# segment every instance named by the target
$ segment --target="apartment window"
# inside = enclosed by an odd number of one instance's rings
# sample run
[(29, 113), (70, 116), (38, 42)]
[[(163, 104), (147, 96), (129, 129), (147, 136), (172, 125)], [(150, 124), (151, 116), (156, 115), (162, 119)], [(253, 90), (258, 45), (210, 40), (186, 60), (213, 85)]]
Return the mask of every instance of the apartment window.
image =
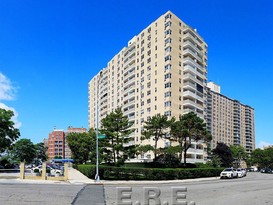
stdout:
[(169, 36), (169, 38), (165, 39), (165, 47), (167, 44), (172, 42), (172, 40)]
[(152, 79), (151, 78), (151, 74), (148, 74), (147, 77), (148, 80)]
[(151, 58), (148, 58), (147, 61), (147, 63), (150, 63), (151, 62)]
[(164, 114), (166, 116), (171, 116), (171, 111), (165, 111)]
[(165, 73), (167, 70), (171, 70), (172, 66), (171, 64), (167, 64), (169, 65), (165, 65), (164, 69)]
[(165, 23), (165, 31), (167, 27), (171, 27), (172, 23), (173, 22), (169, 21)]
[(164, 97), (171, 97), (171, 91), (166, 92), (164, 93)]
[(165, 81), (170, 78), (171, 78), (172, 74), (170, 73), (168, 73), (164, 75), (164, 79)]
[(165, 54), (171, 52), (172, 48), (173, 47), (169, 46), (165, 48)]
[(151, 90), (148, 90), (147, 92), (147, 96), (149, 96), (151, 94)]
[(165, 37), (167, 35), (171, 35), (172, 34), (172, 30), (170, 29), (169, 29), (165, 31)]
[(165, 83), (165, 88), (167, 88), (171, 87), (171, 82), (167, 82), (169, 83)]
[(155, 96), (155, 101), (157, 101), (157, 96)]
[(148, 66), (147, 69), (147, 71), (150, 71), (151, 70), (151, 66)]
[(165, 21), (170, 18), (171, 20), (172, 15), (170, 13), (165, 16)]
[(150, 104), (151, 103), (151, 99), (147, 99), (147, 104)]
[(147, 88), (150, 88), (151, 86), (151, 82), (148, 82), (147, 84)]
[(170, 60), (170, 62), (172, 58), (171, 55), (169, 55), (165, 57), (165, 62)]
[(157, 110), (157, 105), (155, 105), (155, 110)]
[(170, 107), (171, 105), (171, 101), (168, 101), (164, 103), (165, 108), (166, 107)]

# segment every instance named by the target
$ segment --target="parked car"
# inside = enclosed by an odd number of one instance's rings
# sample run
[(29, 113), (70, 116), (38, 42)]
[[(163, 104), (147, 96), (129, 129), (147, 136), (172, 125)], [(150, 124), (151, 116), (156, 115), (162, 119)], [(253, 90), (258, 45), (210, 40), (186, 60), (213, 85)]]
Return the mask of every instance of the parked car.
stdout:
[(237, 170), (236, 170), (238, 174), (238, 177), (245, 177), (246, 175), (246, 170), (242, 168), (237, 168)]
[(221, 179), (226, 178), (236, 178), (238, 177), (238, 173), (235, 169), (231, 168), (227, 168), (225, 169), (220, 173), (220, 177)]
[(272, 174), (273, 172), (273, 170), (269, 168), (263, 168), (262, 170), (261, 168), (261, 173), (268, 173)]

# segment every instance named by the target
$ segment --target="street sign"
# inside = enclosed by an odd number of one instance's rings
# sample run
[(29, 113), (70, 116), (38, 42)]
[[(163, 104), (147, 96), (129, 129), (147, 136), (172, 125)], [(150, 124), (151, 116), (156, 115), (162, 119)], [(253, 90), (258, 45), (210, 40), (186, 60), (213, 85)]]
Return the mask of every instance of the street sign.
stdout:
[(106, 135), (104, 134), (99, 134), (98, 137), (98, 139), (102, 139), (106, 138)]

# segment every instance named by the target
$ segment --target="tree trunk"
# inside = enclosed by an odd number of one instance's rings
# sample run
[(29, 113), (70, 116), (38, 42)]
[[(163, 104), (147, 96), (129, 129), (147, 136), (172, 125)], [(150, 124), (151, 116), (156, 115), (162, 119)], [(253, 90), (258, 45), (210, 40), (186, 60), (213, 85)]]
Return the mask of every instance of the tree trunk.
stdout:
[(186, 154), (187, 152), (185, 148), (184, 153), (184, 167), (186, 167)]
[(157, 140), (155, 140), (155, 146), (154, 153), (155, 157), (154, 158), (158, 157), (157, 156)]
[(184, 143), (180, 142), (180, 146), (179, 159), (181, 164), (182, 160), (182, 156), (183, 150), (182, 148), (183, 144)]

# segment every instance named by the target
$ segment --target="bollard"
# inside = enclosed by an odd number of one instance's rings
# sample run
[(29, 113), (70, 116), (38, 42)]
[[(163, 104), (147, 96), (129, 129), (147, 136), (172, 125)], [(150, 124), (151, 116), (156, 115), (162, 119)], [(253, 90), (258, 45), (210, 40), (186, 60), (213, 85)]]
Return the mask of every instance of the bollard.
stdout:
[(25, 164), (26, 163), (22, 162), (20, 164), (20, 179), (25, 179)]

